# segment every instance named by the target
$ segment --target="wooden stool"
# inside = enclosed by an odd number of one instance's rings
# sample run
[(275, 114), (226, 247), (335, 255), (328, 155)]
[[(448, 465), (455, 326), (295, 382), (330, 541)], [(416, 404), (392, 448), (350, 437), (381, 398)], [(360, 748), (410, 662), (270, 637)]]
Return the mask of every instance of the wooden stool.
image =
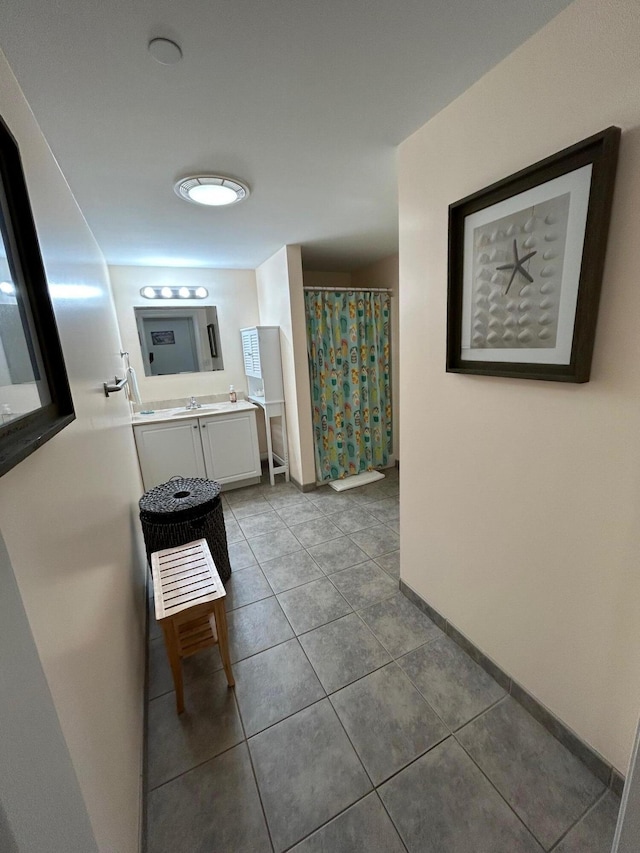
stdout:
[(151, 555), (156, 617), (162, 628), (174, 682), (178, 715), (184, 711), (184, 698), (181, 659), (218, 643), (228, 684), (231, 688), (235, 684), (230, 663), (225, 603), (226, 592), (214, 563), (206, 539), (200, 539), (181, 546), (162, 550)]

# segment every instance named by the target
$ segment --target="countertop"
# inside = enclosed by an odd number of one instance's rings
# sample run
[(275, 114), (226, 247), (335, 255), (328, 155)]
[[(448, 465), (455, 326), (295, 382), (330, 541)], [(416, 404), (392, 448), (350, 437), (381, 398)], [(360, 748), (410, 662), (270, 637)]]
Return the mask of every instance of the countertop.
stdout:
[(236, 403), (225, 402), (202, 404), (200, 408), (186, 410), (184, 406), (176, 408), (154, 410), (153, 414), (143, 414), (139, 413), (132, 416), (132, 426), (148, 423), (171, 422), (179, 420), (226, 414), (257, 409), (256, 405), (245, 400), (241, 400)]

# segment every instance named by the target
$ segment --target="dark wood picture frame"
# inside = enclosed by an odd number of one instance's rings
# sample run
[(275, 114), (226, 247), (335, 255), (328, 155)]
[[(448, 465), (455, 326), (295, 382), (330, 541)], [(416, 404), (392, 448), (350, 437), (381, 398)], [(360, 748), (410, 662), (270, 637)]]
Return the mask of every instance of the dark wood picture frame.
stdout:
[[(621, 132), (618, 127), (610, 127), (529, 167), (449, 206), (449, 252), (448, 285), (447, 372), (583, 383), (589, 381), (600, 294)], [(581, 258), (569, 358), (560, 363), (543, 363), (533, 360), (497, 360), (499, 350), (493, 350), (493, 360), (481, 360), (486, 351), (476, 350), (473, 360), (463, 354), (463, 323), (470, 327), (472, 306), (469, 298), (464, 302), (465, 274), (469, 261), (465, 256), (465, 223), (468, 217), (589, 165), (591, 169), (583, 244), (574, 248)], [(516, 263), (496, 266), (496, 270), (510, 266), (514, 276)], [(514, 261), (518, 262), (518, 248), (514, 239)], [(467, 316), (463, 318), (463, 303), (467, 308)], [(467, 234), (467, 254), (470, 242)]]
[(212, 322), (207, 325), (207, 330), (211, 357), (214, 359), (218, 358), (217, 344), (215, 326)]
[[(51, 402), (0, 425), (0, 475), (4, 474), (58, 433), (75, 419), (73, 402), (30, 203), (18, 145), (3, 119), (0, 116), (0, 230), (28, 348), (36, 380), (46, 382)], [(37, 345), (39, 359), (35, 351)]]

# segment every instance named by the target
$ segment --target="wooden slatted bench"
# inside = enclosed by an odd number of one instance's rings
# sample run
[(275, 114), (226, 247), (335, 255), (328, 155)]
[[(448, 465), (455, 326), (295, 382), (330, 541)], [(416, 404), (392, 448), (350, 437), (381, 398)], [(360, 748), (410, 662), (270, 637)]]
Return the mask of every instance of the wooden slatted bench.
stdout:
[(226, 592), (213, 560), (206, 540), (200, 539), (181, 546), (165, 549), (151, 554), (151, 560), (156, 618), (162, 628), (175, 686), (177, 711), (180, 715), (184, 710), (184, 696), (181, 659), (219, 643), (221, 657), (228, 684), (231, 688), (235, 684), (230, 663), (225, 603)]

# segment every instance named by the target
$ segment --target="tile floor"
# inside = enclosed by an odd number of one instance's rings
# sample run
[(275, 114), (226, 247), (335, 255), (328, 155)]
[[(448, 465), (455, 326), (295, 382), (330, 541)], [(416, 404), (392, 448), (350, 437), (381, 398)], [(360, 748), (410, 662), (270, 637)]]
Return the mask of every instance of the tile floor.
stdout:
[(227, 588), (227, 605), (236, 690), (228, 690), (217, 648), (184, 661), (186, 712), (177, 717), (171, 678), (158, 625), (151, 618), (147, 774), (148, 853), (365, 853), (535, 853), (609, 853), (619, 802), (578, 760), (556, 741), (399, 591), (399, 486), (395, 470), (384, 481), (341, 494), (326, 488), (304, 495), (288, 484), (254, 486), (225, 493), (223, 499), (233, 574)]

